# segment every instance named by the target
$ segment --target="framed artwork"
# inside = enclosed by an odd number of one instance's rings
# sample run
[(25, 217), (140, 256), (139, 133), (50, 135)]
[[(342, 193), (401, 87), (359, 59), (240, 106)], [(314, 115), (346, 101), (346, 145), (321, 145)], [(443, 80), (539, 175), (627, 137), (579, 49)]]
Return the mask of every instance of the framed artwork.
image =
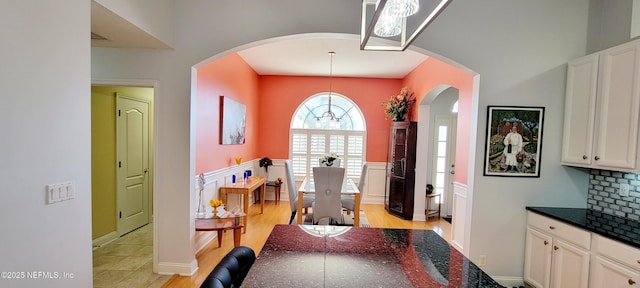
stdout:
[(245, 144), (246, 117), (246, 106), (228, 97), (220, 96), (220, 144)]
[(540, 177), (540, 166), (544, 111), (544, 107), (492, 106), (488, 106), (487, 130), (484, 169), (484, 176), (529, 177)]

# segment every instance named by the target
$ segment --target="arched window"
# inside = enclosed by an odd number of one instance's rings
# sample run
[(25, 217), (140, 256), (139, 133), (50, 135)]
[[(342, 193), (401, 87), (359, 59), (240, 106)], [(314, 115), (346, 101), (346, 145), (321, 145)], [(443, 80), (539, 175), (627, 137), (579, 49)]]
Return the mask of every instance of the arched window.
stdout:
[[(290, 129), (290, 153), (294, 169), (294, 175), (302, 177), (312, 176), (312, 167), (319, 167), (319, 159), (328, 154), (335, 153), (340, 157), (340, 167), (346, 168), (347, 177), (357, 179), (360, 175), (365, 156), (365, 132), (366, 127), (362, 113), (355, 103), (345, 96), (334, 92), (324, 92), (311, 96), (299, 106), (293, 116)], [(334, 121), (327, 117), (322, 117), (329, 109), (329, 97), (331, 97), (331, 110), (335, 115)]]

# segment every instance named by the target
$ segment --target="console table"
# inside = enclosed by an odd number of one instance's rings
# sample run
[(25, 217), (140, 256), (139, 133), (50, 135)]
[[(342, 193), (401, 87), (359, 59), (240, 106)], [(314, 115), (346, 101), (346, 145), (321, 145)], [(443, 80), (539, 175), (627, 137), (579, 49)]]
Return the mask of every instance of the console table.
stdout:
[[(427, 220), (432, 216), (436, 216), (440, 219), (441, 209), (441, 195), (443, 195), (439, 193), (437, 194), (427, 194), (426, 197), (426, 207), (425, 212)], [(438, 207), (431, 208), (432, 204), (432, 200), (435, 201), (435, 205)]]
[(229, 213), (226, 217), (220, 218), (207, 217), (195, 219), (195, 231), (216, 231), (218, 239), (218, 247), (221, 247), (222, 241), (222, 232), (225, 230), (233, 230), (234, 238), (234, 246), (237, 247), (240, 245), (241, 237), (241, 228), (244, 227), (243, 223), (246, 218), (246, 214), (241, 212), (242, 213), (234, 214)]
[[(241, 180), (234, 183), (228, 183), (223, 186), (219, 189), (220, 194), (220, 198), (223, 203), (227, 203), (228, 194), (239, 194), (243, 195), (243, 212), (247, 213), (249, 204), (249, 193), (251, 193), (255, 190), (260, 189), (260, 197), (261, 207), (260, 214), (263, 214), (264, 208), (264, 195), (266, 188), (266, 177), (262, 176), (252, 176), (248, 177), (246, 181)], [(243, 218), (243, 233), (246, 233), (247, 225), (247, 216)]]

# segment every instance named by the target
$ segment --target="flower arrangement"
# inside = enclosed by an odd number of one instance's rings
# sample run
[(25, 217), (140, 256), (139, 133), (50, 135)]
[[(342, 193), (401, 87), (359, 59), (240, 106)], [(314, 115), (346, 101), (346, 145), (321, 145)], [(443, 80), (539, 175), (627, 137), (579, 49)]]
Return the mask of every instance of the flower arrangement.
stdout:
[(218, 207), (222, 206), (223, 204), (224, 203), (220, 200), (213, 200), (213, 199), (209, 201), (210, 206), (214, 207), (212, 212), (215, 218), (216, 216), (217, 218), (218, 210), (217, 212)]
[(409, 92), (409, 88), (403, 87), (398, 95), (392, 95), (388, 101), (382, 103), (385, 109), (385, 113), (387, 118), (393, 118), (394, 121), (404, 121), (405, 117), (409, 110), (411, 105), (416, 102), (413, 92)]
[(213, 200), (213, 199), (209, 201), (211, 207), (216, 208), (222, 205), (224, 203), (220, 200)]
[(267, 172), (268, 172), (268, 167), (273, 165), (273, 163), (271, 159), (267, 157), (263, 157), (263, 158), (259, 160), (259, 165), (260, 167), (264, 167)]
[(321, 164), (328, 166), (332, 166), (334, 161), (340, 157), (335, 153), (330, 153), (332, 154), (326, 155), (324, 156), (321, 161)]

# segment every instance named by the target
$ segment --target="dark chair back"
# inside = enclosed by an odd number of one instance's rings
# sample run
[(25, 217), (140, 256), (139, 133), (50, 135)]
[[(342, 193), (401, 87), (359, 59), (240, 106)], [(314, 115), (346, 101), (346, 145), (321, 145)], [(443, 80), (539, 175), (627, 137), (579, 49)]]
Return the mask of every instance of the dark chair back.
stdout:
[(221, 288), (240, 287), (251, 267), (257, 258), (252, 248), (245, 246), (239, 246), (233, 248), (218, 264), (207, 277), (200, 287), (203, 288)]

